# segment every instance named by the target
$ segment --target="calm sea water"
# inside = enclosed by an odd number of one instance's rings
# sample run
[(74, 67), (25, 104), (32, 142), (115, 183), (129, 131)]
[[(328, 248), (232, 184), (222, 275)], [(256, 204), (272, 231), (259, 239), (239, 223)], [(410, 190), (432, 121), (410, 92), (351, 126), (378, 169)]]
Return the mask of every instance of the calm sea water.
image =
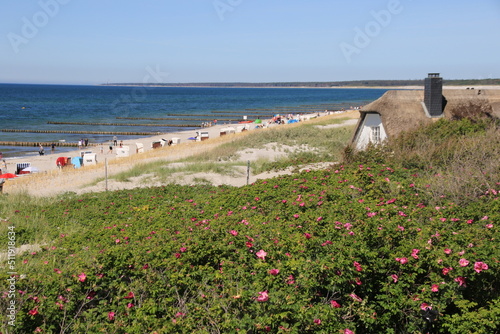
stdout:
[[(83, 86), (5, 84), (0, 84), (0, 130), (13, 129), (71, 131), (142, 132), (158, 132), (165, 133), (183, 130), (195, 130), (195, 127), (179, 127), (179, 125), (200, 125), (205, 120), (216, 119), (220, 122), (226, 122), (222, 115), (233, 114), (232, 119), (242, 119), (244, 115), (248, 115), (248, 119), (255, 119), (254, 113), (267, 113), (267, 115), (330, 110), (334, 110), (363, 105), (380, 97), (387, 90), (377, 89), (341, 89), (259, 88), (201, 88), (141, 87)], [(87, 137), (91, 143), (109, 142), (113, 135), (53, 133), (13, 133), (0, 131), (0, 141), (47, 142), (74, 142)], [(0, 146), (0, 150), (5, 158), (38, 154), (38, 147)], [(133, 124), (158, 124), (158, 126), (76, 125), (65, 125), (47, 124), (50, 122), (79, 122)], [(168, 118), (168, 120), (140, 120), (120, 119), (116, 117)], [(120, 141), (135, 137), (131, 135), (119, 136)], [(58, 152), (73, 150), (74, 148), (58, 148)], [(166, 128), (165, 124), (173, 125)]]

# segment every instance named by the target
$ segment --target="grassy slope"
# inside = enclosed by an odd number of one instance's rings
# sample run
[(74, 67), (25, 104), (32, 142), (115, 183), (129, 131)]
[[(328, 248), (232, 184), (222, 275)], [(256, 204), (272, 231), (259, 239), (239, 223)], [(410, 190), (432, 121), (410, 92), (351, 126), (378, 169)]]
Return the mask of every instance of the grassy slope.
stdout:
[[(439, 332), (464, 333), (473, 330), (479, 333), (495, 333), (500, 306), (497, 287), (499, 282), (497, 237), (500, 208), (496, 191), (500, 173), (492, 162), (498, 155), (498, 132), (489, 129), (466, 133), (462, 136), (443, 135), (438, 148), (416, 134), (384, 150), (375, 149), (352, 157), (353, 164), (334, 169), (284, 177), (241, 188), (197, 186), (193, 187), (174, 186), (49, 199), (36, 199), (21, 195), (1, 198), (1, 213), (8, 219), (0, 228), (5, 236), (7, 224), (16, 226), (16, 241), (45, 244), (41, 252), (19, 256), (16, 260), (17, 270), (28, 276), (17, 281), (17, 289), (27, 293), (17, 295), (19, 333), (31, 332), (38, 327), (47, 332), (97, 332), (159, 333), (180, 332), (192, 333), (229, 332), (241, 328), (248, 332), (265, 332), (268, 325), (271, 332), (338, 332), (347, 328), (357, 332), (417, 332), (422, 324), (419, 313), (422, 302), (434, 305), (441, 313)], [(445, 154), (458, 154), (461, 147), (468, 167), (455, 169)], [(459, 176), (468, 187), (442, 187)], [(473, 270), (473, 263), (483, 260), (490, 268), (479, 273)], [(254, 254), (261, 249), (267, 250), (266, 260), (259, 260)], [(264, 291), (269, 292), (269, 300), (261, 302), (255, 299)], [(280, 140), (296, 140), (295, 135), (282, 133)], [(471, 265), (464, 267), (459, 265), (459, 258), (470, 259)], [(456, 283), (461, 276), (467, 279), (467, 289)], [(400, 264), (393, 258), (409, 258), (409, 265)], [(440, 133), (456, 133), (448, 128), (442, 128)], [(269, 273), (272, 268), (280, 270), (276, 276)], [(453, 268), (449, 273), (443, 274), (442, 268)], [(0, 307), (6, 308), (5, 298), (0, 301)], [(420, 158), (407, 160), (404, 154)], [(443, 249), (451, 249), (451, 255), (445, 255)], [(86, 276), (82, 282), (79, 277), (83, 272)], [(472, 172), (480, 164), (479, 173)], [(132, 291), (133, 298), (124, 299)]]

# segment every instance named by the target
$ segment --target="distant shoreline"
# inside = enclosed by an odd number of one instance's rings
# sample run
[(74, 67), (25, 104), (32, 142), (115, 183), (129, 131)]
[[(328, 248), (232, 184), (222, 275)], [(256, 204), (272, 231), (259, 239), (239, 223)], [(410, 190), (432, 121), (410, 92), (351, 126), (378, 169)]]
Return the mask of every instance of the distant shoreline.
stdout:
[[(112, 83), (100, 84), (96, 86), (126, 87), (155, 87), (178, 88), (296, 88), (305, 89), (309, 88), (320, 89), (400, 89), (417, 90), (424, 89), (424, 82), (420, 80), (410, 81), (395, 81), (373, 80), (374, 81), (356, 82), (322, 82), (324, 83), (315, 82), (307, 83), (309, 82), (275, 83), (242, 83), (238, 82), (230, 83), (169, 83), (157, 84), (125, 83)], [(482, 89), (500, 89), (500, 79), (488, 79), (484, 80), (444, 80), (443, 89), (465, 89), (469, 88)]]
[[(374, 89), (397, 90), (423, 90), (424, 86), (372, 86), (342, 86), (324, 87), (302, 86), (295, 86), (291, 87), (287, 86), (229, 86), (201, 85), (195, 86), (197, 85), (153, 85), (131, 84), (103, 84), (97, 86), (120, 87), (137, 87), (160, 88), (210, 88), (243, 89), (250, 89), (254, 88), (265, 89)], [(500, 85), (443, 85), (443, 89), (500, 89)]]

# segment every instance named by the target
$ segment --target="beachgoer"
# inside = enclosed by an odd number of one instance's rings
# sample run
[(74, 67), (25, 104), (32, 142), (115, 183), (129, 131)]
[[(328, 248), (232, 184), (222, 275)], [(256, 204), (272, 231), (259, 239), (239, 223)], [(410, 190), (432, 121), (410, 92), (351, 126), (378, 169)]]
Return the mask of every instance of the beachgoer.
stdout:
[(5, 159), (3, 159), (3, 168), (2, 168), (6, 173), (7, 171), (7, 164)]
[(109, 146), (109, 152), (108, 153), (112, 154), (113, 146), (111, 143)]
[(119, 147), (122, 148), (123, 146), (123, 140), (121, 140), (120, 143)]
[(53, 154), (55, 151), (55, 145), (56, 144), (52, 143), (51, 148), (51, 153)]
[(3, 191), (3, 188), (5, 181), (4, 177), (3, 179), (2, 177), (0, 180), (0, 193), (4, 192)]
[(44, 155), (44, 149), (42, 145), (40, 143), (39, 148), (39, 154), (40, 156)]
[(103, 154), (103, 147), (102, 142), (100, 148), (100, 153)]
[(118, 142), (117, 144), (117, 138), (115, 135), (113, 138), (113, 145), (116, 146), (117, 146)]
[(85, 138), (84, 143), (85, 143), (85, 147), (87, 147), (89, 142), (89, 139), (87, 138)]

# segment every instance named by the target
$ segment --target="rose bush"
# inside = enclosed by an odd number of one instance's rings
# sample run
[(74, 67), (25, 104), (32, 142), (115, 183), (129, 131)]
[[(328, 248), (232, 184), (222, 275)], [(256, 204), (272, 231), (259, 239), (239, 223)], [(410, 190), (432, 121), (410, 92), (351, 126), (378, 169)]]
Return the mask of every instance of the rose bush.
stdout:
[[(57, 237), (39, 252), (25, 253), (18, 260), (16, 294), (17, 317), (15, 331), (19, 333), (45, 332), (191, 333), (241, 332), (256, 333), (345, 333), (419, 333), (426, 325), (421, 312), (428, 307), (439, 312), (435, 325), (439, 333), (495, 333), (500, 315), (498, 229), (500, 210), (497, 192), (490, 191), (468, 205), (457, 205), (443, 197), (436, 199), (428, 179), (420, 179), (418, 170), (394, 169), (386, 164), (337, 166), (329, 170), (309, 172), (262, 181), (242, 188), (196, 186), (192, 187), (174, 186), (78, 196), (46, 207), (43, 216), (57, 232)], [(7, 307), (7, 276), (4, 270), (1, 282), (4, 293), (0, 301), (2, 310)], [(15, 225), (35, 212), (12, 213), (9, 222)]]

